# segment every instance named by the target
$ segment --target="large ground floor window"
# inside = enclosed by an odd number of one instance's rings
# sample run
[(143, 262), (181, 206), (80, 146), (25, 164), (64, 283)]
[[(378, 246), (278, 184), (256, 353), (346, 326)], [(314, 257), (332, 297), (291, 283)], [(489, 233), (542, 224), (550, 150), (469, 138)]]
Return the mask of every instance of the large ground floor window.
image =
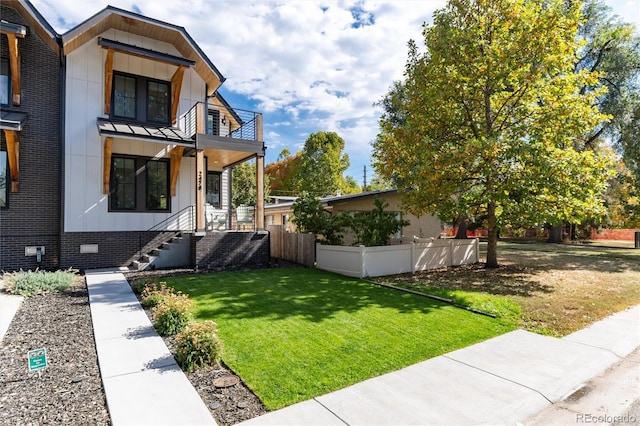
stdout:
[(158, 211), (170, 211), (169, 174), (170, 167), (168, 159), (162, 159), (158, 160), (140, 157), (122, 156), (113, 155), (112, 162), (109, 211), (137, 211), (141, 212)]

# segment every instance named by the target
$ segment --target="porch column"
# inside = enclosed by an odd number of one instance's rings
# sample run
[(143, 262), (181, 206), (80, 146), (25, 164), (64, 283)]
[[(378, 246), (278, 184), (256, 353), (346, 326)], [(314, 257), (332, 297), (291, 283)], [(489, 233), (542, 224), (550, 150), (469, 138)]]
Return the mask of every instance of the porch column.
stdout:
[(204, 158), (204, 150), (197, 150), (196, 155), (196, 198), (195, 202), (196, 228), (196, 232), (205, 232), (205, 207), (206, 177), (206, 172), (204, 168), (205, 163)]
[(256, 159), (256, 230), (264, 229), (264, 156), (259, 155)]
[[(196, 196), (195, 198), (196, 232), (204, 232), (206, 227), (205, 216), (206, 186), (206, 175), (204, 155), (204, 150), (200, 149), (196, 149)], [(196, 125), (196, 133), (205, 133), (206, 113), (203, 103), (197, 108)]]
[[(263, 152), (257, 156), (256, 161), (256, 229), (260, 230), (264, 229), (264, 147)], [(263, 141), (263, 117), (260, 113), (256, 118), (256, 139), (259, 141)]]

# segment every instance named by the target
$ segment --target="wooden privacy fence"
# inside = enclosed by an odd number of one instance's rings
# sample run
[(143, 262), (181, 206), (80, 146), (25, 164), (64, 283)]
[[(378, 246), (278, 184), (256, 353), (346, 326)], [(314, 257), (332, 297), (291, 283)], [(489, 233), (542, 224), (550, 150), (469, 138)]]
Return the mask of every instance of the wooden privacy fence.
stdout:
[(270, 245), (271, 257), (298, 263), (310, 267), (314, 266), (315, 262), (315, 239), (313, 234), (306, 234), (286, 232), (284, 225), (269, 225), (266, 227), (270, 234)]

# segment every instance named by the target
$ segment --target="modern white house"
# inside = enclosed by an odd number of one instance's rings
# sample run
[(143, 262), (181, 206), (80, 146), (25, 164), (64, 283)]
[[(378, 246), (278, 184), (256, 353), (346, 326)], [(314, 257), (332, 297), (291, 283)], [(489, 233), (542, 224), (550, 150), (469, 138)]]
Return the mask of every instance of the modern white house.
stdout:
[[(263, 192), (264, 146), (261, 114), (232, 108), (217, 92), (225, 79), (184, 28), (109, 6), (66, 33), (56, 36), (61, 51), (60, 124), (54, 123), (52, 132), (60, 131), (61, 146), (59, 158), (50, 158), (50, 162), (59, 162), (61, 167), (58, 267), (70, 266), (79, 268), (125, 266), (183, 266), (212, 267), (268, 259), (268, 237), (263, 231)], [(233, 166), (248, 160), (255, 160), (258, 192), (252, 232), (230, 232), (236, 214), (231, 204), (231, 177)], [(12, 2), (33, 9), (26, 0)], [(162, 248), (172, 251), (170, 256), (162, 255)]]

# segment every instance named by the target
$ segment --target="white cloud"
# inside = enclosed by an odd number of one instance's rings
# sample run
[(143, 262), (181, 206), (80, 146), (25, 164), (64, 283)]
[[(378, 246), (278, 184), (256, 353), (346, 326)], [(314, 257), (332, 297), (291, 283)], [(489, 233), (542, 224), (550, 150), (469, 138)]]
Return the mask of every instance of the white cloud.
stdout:
[[(132, 0), (32, 0), (33, 4), (61, 34), (95, 14), (108, 4), (184, 27), (226, 78), (225, 91), (243, 97), (265, 116), (265, 142), (269, 147), (267, 161), (274, 161), (282, 148), (287, 147), (293, 152), (301, 148), (309, 133), (321, 130), (335, 131), (345, 139), (352, 166), (349, 172), (359, 180), (362, 176), (362, 165), (369, 163), (370, 143), (378, 132), (377, 121), (381, 111), (372, 105), (386, 93), (394, 80), (401, 79), (407, 57), (407, 43), (409, 39), (421, 40), (422, 23), (431, 20), (432, 11), (445, 5), (445, 0), (399, 1), (340, 0), (236, 1), (183, 0), (178, 1)], [(609, 0), (625, 19), (640, 21), (639, 0)]]

